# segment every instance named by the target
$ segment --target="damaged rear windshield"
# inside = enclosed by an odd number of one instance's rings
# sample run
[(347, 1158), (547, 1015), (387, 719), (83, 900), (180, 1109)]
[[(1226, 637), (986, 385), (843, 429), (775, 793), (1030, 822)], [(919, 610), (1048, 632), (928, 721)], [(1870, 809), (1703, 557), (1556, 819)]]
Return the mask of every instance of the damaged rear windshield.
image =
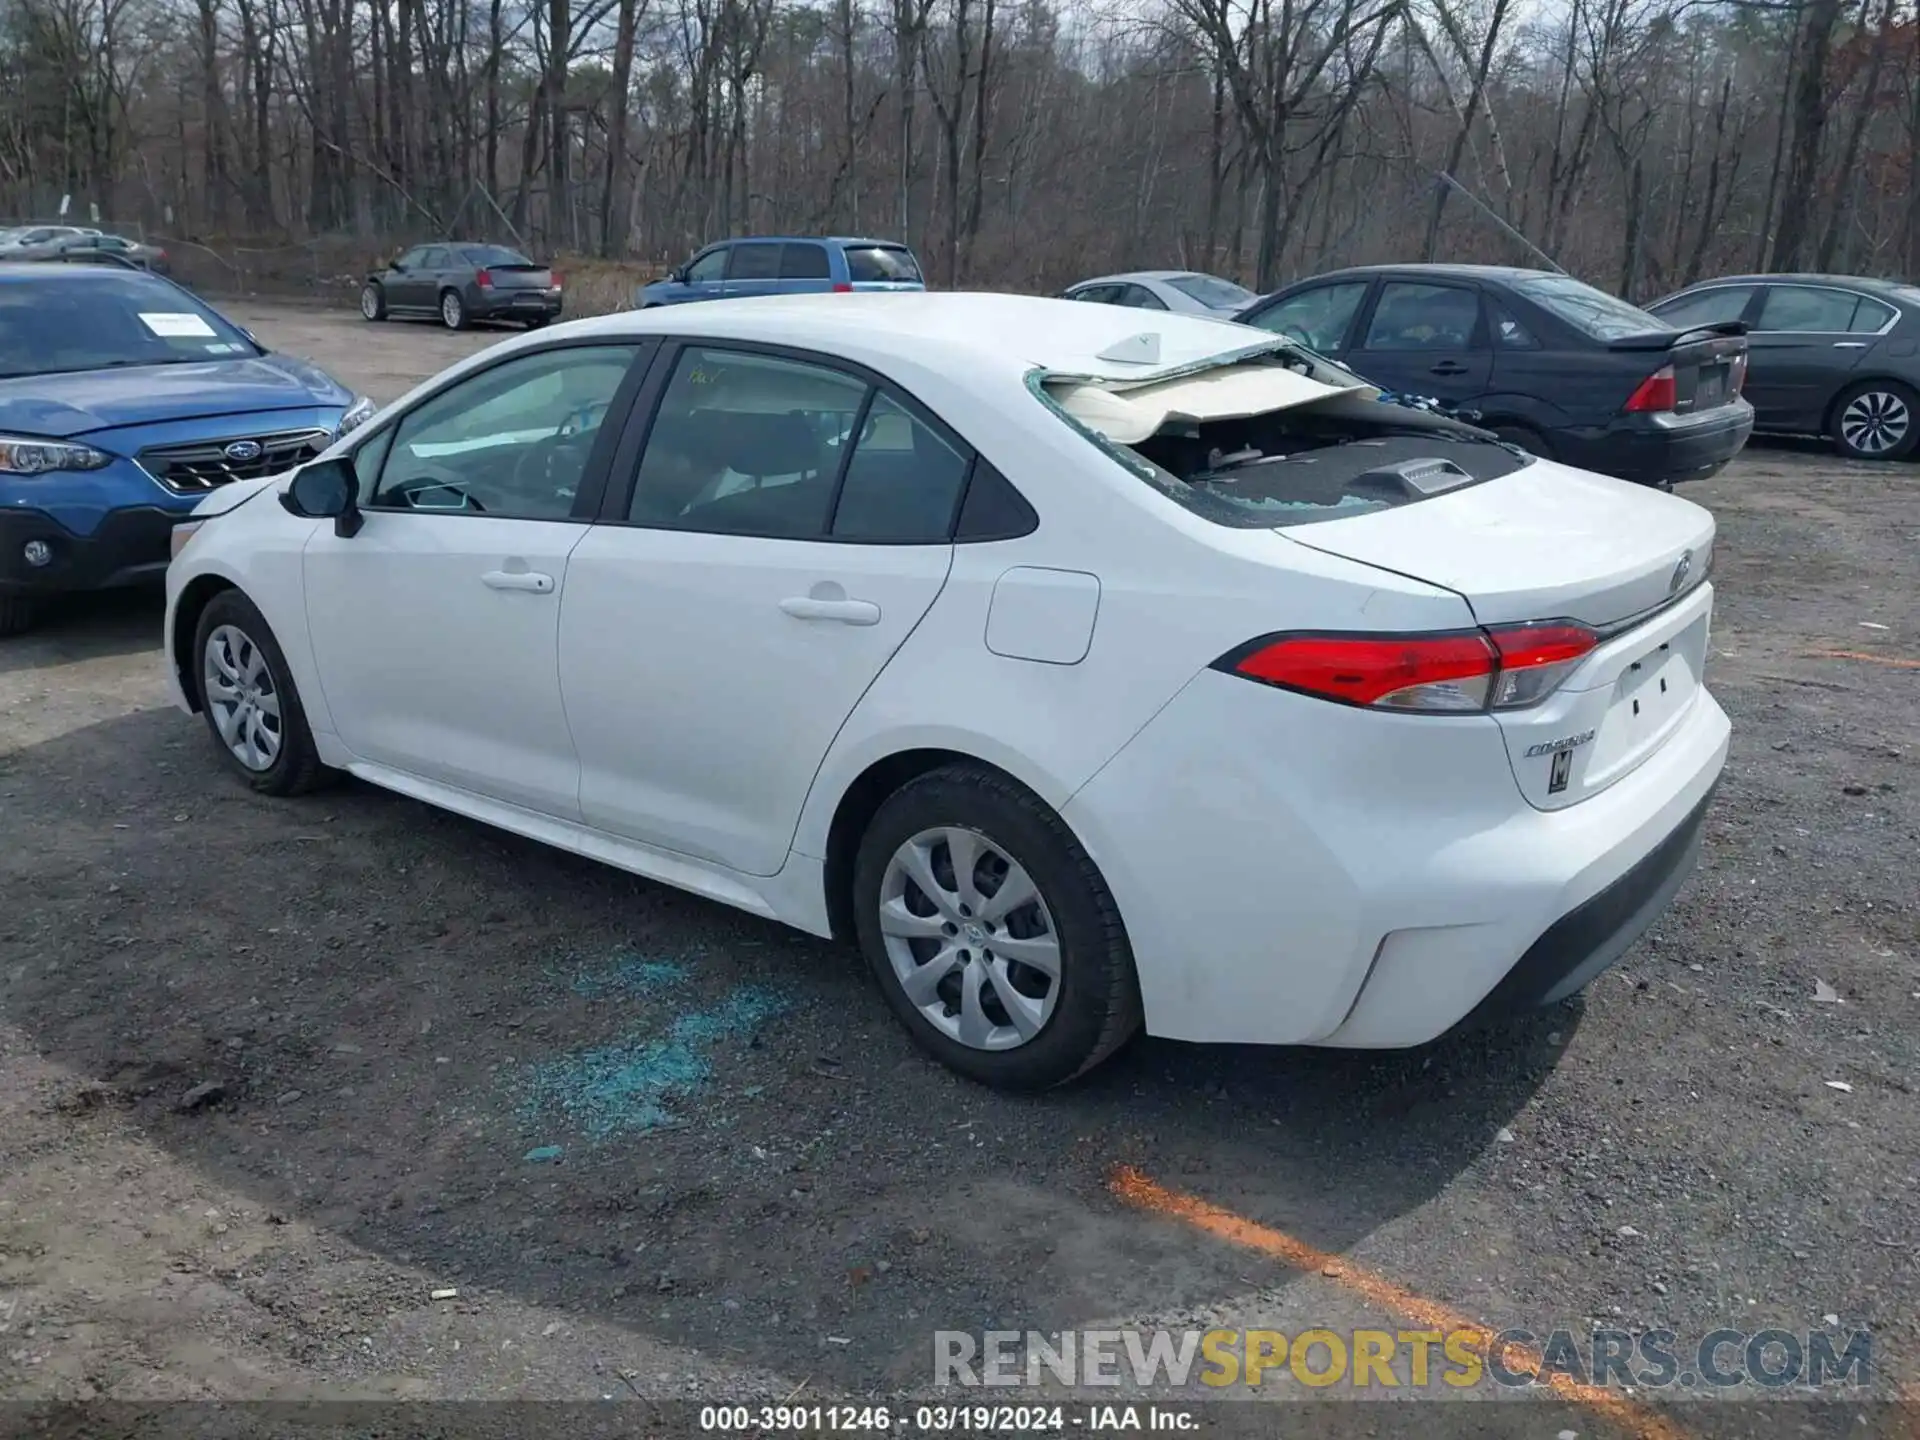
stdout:
[(1038, 375), (1032, 387), (1041, 400), (1110, 457), (1199, 517), (1233, 528), (1283, 528), (1358, 516), (1416, 503), (1512, 473), (1533, 460), (1530, 455), (1460, 421), (1381, 399), (1377, 390), (1351, 384), (1351, 373), (1303, 354), (1257, 357), (1155, 385), (1110, 389), (1091, 383)]

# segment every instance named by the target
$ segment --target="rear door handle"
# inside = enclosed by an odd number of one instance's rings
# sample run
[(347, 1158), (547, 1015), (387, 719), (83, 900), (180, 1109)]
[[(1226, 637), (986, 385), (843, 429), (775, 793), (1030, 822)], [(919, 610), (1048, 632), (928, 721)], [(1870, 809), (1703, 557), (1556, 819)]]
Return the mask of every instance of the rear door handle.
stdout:
[(781, 610), (788, 615), (798, 619), (832, 621), (859, 626), (877, 625), (881, 617), (880, 607), (875, 603), (854, 599), (825, 599), (808, 596), (784, 598), (779, 603)]
[(1453, 376), (1467, 373), (1468, 367), (1460, 362), (1449, 360), (1438, 363), (1431, 367), (1430, 373), (1443, 376)]
[(555, 587), (555, 581), (551, 575), (535, 572), (513, 572), (494, 570), (481, 575), (482, 582), (490, 588), (498, 590), (521, 591), (543, 594), (551, 593)]
[(1866, 342), (1856, 341), (1842, 341), (1838, 342), (1834, 342), (1833, 348), (1840, 349), (1862, 349), (1866, 348)]

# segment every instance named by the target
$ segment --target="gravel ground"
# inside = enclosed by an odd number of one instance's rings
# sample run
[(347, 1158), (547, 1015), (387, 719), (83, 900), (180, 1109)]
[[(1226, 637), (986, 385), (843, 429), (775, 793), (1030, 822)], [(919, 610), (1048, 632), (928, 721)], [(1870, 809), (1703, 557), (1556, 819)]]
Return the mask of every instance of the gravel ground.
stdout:
[[(154, 600), (95, 597), (0, 652), (0, 1394), (30, 1397), (741, 1398), (886, 1394), (925, 1386), (934, 1329), (1381, 1323), (1336, 1265), (1308, 1272), (1121, 1203), (1109, 1179), (1124, 1164), (1496, 1327), (1871, 1328), (1881, 1377), (1906, 1373), (1920, 1315), (1920, 1109), (1913, 1100), (1920, 1015), (1920, 669), (1813, 652), (1920, 657), (1920, 483), (1911, 469), (1846, 466), (1811, 448), (1757, 447), (1722, 477), (1687, 490), (1721, 521), (1712, 685), (1737, 727), (1700, 871), (1656, 931), (1579, 1001), (1522, 1025), (1394, 1056), (1204, 1048), (1143, 1040), (1070, 1093), (1023, 1101), (976, 1090), (916, 1055), (846, 952), (356, 784), (294, 804), (255, 798), (223, 777), (200, 723), (164, 707)], [(325, 312), (233, 306), (267, 343), (310, 356), (382, 401), (490, 339)]]

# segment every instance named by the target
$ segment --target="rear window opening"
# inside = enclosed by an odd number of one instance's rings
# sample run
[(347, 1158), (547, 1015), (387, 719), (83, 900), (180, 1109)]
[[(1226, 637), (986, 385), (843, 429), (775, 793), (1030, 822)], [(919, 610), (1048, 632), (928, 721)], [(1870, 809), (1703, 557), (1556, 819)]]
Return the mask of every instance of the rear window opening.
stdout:
[(923, 283), (923, 276), (912, 253), (904, 247), (871, 245), (867, 246), (847, 246), (844, 251), (850, 279), (855, 282), (869, 283), (889, 281)]
[(1350, 373), (1312, 356), (1262, 356), (1156, 384), (1121, 388), (1065, 378), (1042, 378), (1038, 391), (1052, 408), (1120, 462), (1201, 518), (1235, 528), (1289, 527), (1398, 508), (1502, 477), (1533, 463), (1531, 455), (1465, 423), (1381, 400), (1377, 389), (1341, 380)]

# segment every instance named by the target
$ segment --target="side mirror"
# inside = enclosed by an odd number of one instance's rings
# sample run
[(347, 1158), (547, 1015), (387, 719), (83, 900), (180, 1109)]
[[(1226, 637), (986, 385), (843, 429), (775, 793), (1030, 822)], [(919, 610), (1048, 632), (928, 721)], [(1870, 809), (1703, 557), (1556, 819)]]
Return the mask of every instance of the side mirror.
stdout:
[(283, 508), (300, 517), (318, 519), (333, 518), (336, 536), (348, 538), (358, 533), (364, 521), (357, 502), (358, 480), (351, 459), (339, 457), (314, 462), (298, 470), (289, 486), (280, 496)]
[(399, 273), (404, 272), (407, 267), (401, 258), (396, 258), (389, 263), (388, 268), (394, 272)]

